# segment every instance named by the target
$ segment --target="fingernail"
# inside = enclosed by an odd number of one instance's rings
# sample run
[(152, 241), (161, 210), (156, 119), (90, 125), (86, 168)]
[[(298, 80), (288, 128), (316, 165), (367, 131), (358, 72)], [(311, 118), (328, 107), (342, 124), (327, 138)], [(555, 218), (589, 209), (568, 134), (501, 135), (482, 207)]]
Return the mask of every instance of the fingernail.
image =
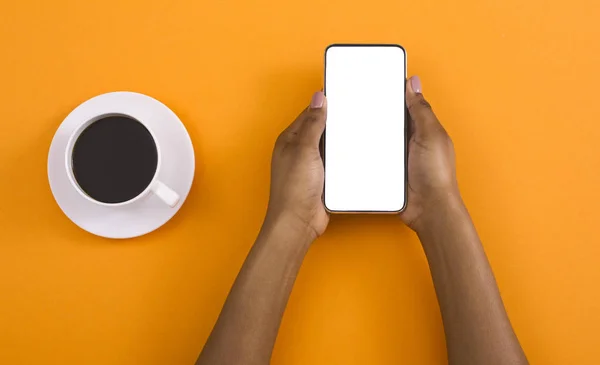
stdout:
[(419, 76), (414, 75), (416, 76), (412, 76), (410, 80), (411, 82), (411, 86), (414, 92), (417, 93), (422, 93), (421, 81), (419, 77)]
[(325, 97), (323, 92), (319, 91), (320, 92), (315, 92), (312, 97), (310, 105), (310, 108), (315, 109), (317, 109), (322, 108), (324, 101)]

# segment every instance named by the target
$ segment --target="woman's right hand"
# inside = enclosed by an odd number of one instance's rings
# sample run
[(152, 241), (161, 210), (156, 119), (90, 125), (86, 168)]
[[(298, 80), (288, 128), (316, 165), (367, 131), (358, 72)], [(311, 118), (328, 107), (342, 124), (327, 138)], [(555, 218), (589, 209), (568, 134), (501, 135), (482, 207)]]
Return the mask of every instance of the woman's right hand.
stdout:
[(408, 168), (408, 200), (406, 209), (401, 213), (402, 220), (412, 229), (418, 233), (423, 228), (424, 224), (446, 205), (453, 204), (462, 204), (456, 178), (455, 167), (455, 156), (453, 144), (449, 136), (433, 112), (431, 107), (422, 94), (421, 82), (418, 76), (414, 76), (407, 81), (406, 90), (406, 99), (409, 117)]

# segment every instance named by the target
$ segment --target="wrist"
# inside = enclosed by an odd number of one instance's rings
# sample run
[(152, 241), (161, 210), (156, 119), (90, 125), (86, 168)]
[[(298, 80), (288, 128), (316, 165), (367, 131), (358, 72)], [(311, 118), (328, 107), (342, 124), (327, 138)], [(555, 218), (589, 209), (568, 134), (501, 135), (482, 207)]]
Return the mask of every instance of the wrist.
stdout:
[(419, 235), (431, 230), (445, 223), (450, 217), (461, 217), (468, 214), (461, 197), (459, 193), (449, 192), (432, 199), (425, 205), (422, 213), (419, 217), (413, 224), (414, 231)]
[(261, 236), (276, 236), (285, 241), (286, 245), (305, 246), (308, 248), (317, 237), (316, 232), (307, 224), (298, 219), (295, 215), (289, 212), (278, 212), (276, 213), (268, 211), (261, 229)]

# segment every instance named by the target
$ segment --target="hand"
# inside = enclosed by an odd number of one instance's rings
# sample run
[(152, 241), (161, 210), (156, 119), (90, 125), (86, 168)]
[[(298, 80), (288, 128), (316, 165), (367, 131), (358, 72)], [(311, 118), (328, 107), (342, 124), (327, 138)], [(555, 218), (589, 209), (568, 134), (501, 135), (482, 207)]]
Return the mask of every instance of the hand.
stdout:
[(449, 136), (433, 112), (430, 104), (426, 101), (421, 92), (421, 82), (417, 75), (407, 81), (406, 90), (406, 101), (410, 117), (409, 124), (410, 136), (408, 146), (408, 203), (406, 209), (401, 214), (402, 220), (412, 229), (418, 232), (422, 227), (421, 223), (438, 210), (441, 204), (447, 204), (452, 202), (461, 201), (456, 179), (455, 166), (455, 156), (453, 144)]
[(327, 107), (324, 92), (317, 92), (313, 96), (310, 106), (302, 112), (290, 126), (282, 132), (276, 142), (272, 157), (270, 198), (268, 208), (266, 222), (284, 218), (291, 227), (306, 230), (313, 240), (324, 232), (329, 221), (329, 217), (323, 206), (322, 199), (324, 180), (324, 170), (319, 148), (320, 139), (325, 127)]

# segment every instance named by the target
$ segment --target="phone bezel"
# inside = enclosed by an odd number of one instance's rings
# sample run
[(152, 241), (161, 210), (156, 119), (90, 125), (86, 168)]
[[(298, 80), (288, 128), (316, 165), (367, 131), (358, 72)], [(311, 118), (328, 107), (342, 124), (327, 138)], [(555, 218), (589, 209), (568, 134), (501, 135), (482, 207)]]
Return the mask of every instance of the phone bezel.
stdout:
[[(408, 148), (409, 122), (409, 116), (406, 103), (406, 96), (404, 99), (405, 118), (404, 137), (404, 204), (398, 211), (381, 211), (359, 210), (345, 211), (347, 210), (334, 210), (327, 208), (325, 197), (325, 185), (324, 183), (322, 198), (323, 204), (327, 212), (337, 214), (398, 214), (405, 210), (408, 202)], [(327, 78), (327, 53), (330, 48), (337, 47), (396, 47), (402, 49), (404, 56), (404, 70), (405, 84), (407, 80), (407, 53), (405, 48), (398, 44), (372, 44), (342, 43), (334, 43), (326, 47), (324, 54), (324, 73), (323, 91), (326, 96)], [(321, 151), (324, 168), (324, 182), (327, 177), (326, 158), (325, 148), (326, 140), (326, 126), (321, 139)]]

